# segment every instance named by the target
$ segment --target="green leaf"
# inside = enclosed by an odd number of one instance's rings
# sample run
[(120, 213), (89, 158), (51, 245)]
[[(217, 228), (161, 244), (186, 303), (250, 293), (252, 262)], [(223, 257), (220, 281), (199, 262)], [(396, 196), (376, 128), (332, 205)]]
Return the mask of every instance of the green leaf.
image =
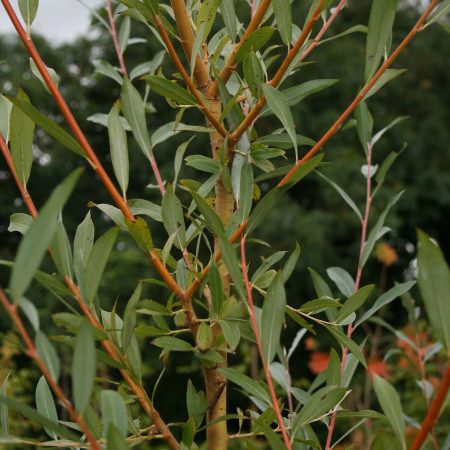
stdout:
[(83, 284), (85, 269), (93, 246), (95, 229), (91, 217), (90, 211), (86, 214), (85, 218), (77, 228), (75, 235), (73, 252), (74, 270), (75, 274), (80, 285)]
[(9, 140), (9, 131), (10, 115), (13, 104), (4, 96), (0, 94), (0, 133), (3, 137), (6, 142), (10, 141)]
[(357, 133), (362, 146), (367, 155), (367, 147), (372, 135), (373, 123), (373, 119), (367, 106), (366, 102), (362, 102), (355, 108), (355, 116), (357, 123)]
[(273, 27), (265, 26), (267, 27), (262, 27), (252, 33), (248, 37), (239, 48), (236, 54), (235, 61), (237, 63), (241, 62), (248, 53), (252, 50), (256, 52), (263, 47), (270, 38), (275, 30)]
[(103, 420), (103, 435), (108, 437), (110, 425), (115, 427), (122, 437), (125, 437), (128, 429), (128, 420), (127, 409), (124, 401), (120, 395), (116, 391), (108, 390), (103, 390), (100, 395), (102, 416)]
[[(30, 175), (33, 159), (33, 151), (32, 147), (33, 143), (35, 126), (34, 122), (19, 108), (15, 104), (11, 110), (10, 123), (10, 148), (13, 161), (16, 172), (21, 183), (26, 186)], [(22, 89), (18, 89), (17, 100), (22, 101), (26, 103), (30, 103), (29, 98)]]
[(196, 99), (185, 89), (180, 86), (175, 82), (169, 80), (161, 76), (152, 75), (141, 77), (146, 81), (153, 91), (154, 91), (165, 98), (168, 98), (181, 105), (196, 105), (197, 103)]
[(145, 105), (138, 91), (127, 78), (125, 78), (122, 85), (121, 96), (122, 103), (121, 104), (122, 111), (132, 130), (134, 136), (138, 144), (145, 156), (150, 157), (151, 143), (146, 123), (145, 110)]
[(127, 140), (126, 133), (121, 123), (119, 114), (120, 112), (120, 101), (117, 101), (112, 108), (108, 117), (108, 130), (110, 146), (110, 153), (113, 167), (116, 178), (122, 190), (124, 197), (126, 196), (129, 180), (129, 162)]
[(291, 5), (289, 0), (273, 0), (273, 9), (276, 21), (282, 40), (285, 45), (289, 47), (292, 39), (292, 24)]
[(295, 269), (295, 266), (297, 262), (300, 255), (301, 250), (300, 245), (297, 243), (294, 251), (289, 257), (287, 260), (285, 265), (282, 270), (283, 280), (284, 283), (286, 283), (292, 274)]
[(286, 295), (284, 287), (282, 273), (278, 272), (268, 289), (267, 293), (264, 300), (262, 309), (261, 326), (262, 356), (267, 366), (272, 362), (277, 350), (280, 340), (281, 333), (284, 320), (284, 312), (286, 304)]
[(82, 171), (79, 168), (70, 175), (61, 183), (56, 187), (47, 201), (42, 208), (38, 217), (32, 224), (19, 246), (9, 285), (11, 292), (11, 296), (14, 302), (18, 302), (27, 289), (43, 259), (46, 251), (49, 246), (57, 226), (58, 217), (64, 205), (72, 192), (79, 177)]
[(170, 351), (189, 352), (194, 350), (191, 344), (181, 339), (170, 336), (163, 336), (159, 337), (152, 341), (154, 345), (163, 349), (166, 351)]
[(286, 99), (281, 92), (271, 86), (264, 84), (262, 87), (268, 105), (283, 125), (291, 139), (294, 145), (296, 159), (298, 159), (297, 140), (295, 129), (295, 124), (290, 110), (289, 105)]
[(214, 174), (219, 172), (221, 170), (221, 166), (220, 162), (212, 158), (201, 155), (191, 155), (186, 158), (186, 165), (194, 168), (201, 171)]
[(374, 75), (385, 53), (390, 40), (397, 7), (397, 0), (375, 0), (372, 5), (369, 21), (366, 48), (366, 57), (364, 78), (366, 82)]
[(118, 83), (121, 87), (123, 81), (120, 72), (119, 74), (119, 69), (115, 67), (108, 62), (104, 60), (93, 60), (92, 63), (95, 68), (95, 73), (102, 75), (111, 79)]
[(221, 0), (220, 6), (222, 17), (226, 27), (228, 34), (233, 42), (235, 41), (237, 33), (236, 24), (236, 14), (234, 4), (234, 0)]
[(39, 0), (18, 0), (19, 9), (23, 19), (26, 25), (27, 29), (29, 29), (37, 14), (39, 4)]
[(188, 382), (186, 393), (186, 400), (188, 415), (194, 418), (197, 426), (199, 426), (201, 423), (207, 407), (207, 402), (206, 397), (203, 391), (197, 392), (190, 379)]
[(215, 264), (212, 264), (208, 273), (209, 287), (211, 292), (212, 308), (213, 312), (217, 315), (220, 315), (221, 310), (224, 298), (223, 286), (221, 276), (217, 267)]
[(128, 301), (125, 309), (124, 316), (123, 326), (122, 331), (122, 348), (125, 353), (134, 335), (134, 331), (136, 326), (136, 308), (141, 296), (142, 288), (142, 283), (139, 283), (132, 295)]
[(341, 386), (341, 362), (339, 356), (336, 351), (332, 347), (328, 363), (328, 366), (326, 370), (326, 382), (328, 386)]
[(41, 331), (37, 331), (35, 337), (35, 343), (38, 355), (42, 360), (56, 382), (59, 378), (60, 372), (60, 362), (56, 351), (51, 343), (45, 335)]
[(359, 209), (349, 195), (338, 185), (320, 172), (316, 171), (317, 174), (331, 185), (339, 194), (355, 213), (360, 221), (362, 222), (363, 219), (361, 213)]
[(246, 375), (239, 372), (234, 369), (228, 368), (219, 369), (219, 371), (223, 373), (229, 381), (236, 384), (242, 388), (246, 392), (251, 395), (256, 397), (269, 405), (271, 404), (271, 400), (269, 395), (265, 387), (261, 384)]
[(250, 51), (245, 57), (243, 61), (243, 71), (245, 80), (250, 90), (255, 98), (259, 98), (262, 94), (262, 90), (261, 86), (264, 81), (264, 74), (261, 63), (258, 57), (254, 51)]
[(380, 308), (388, 304), (394, 300), (398, 297), (404, 294), (410, 290), (414, 285), (416, 281), (411, 281), (395, 285), (392, 289), (390, 289), (377, 299), (371, 308), (364, 313), (354, 325), (354, 329), (376, 313)]
[(145, 215), (158, 222), (162, 222), (161, 211), (161, 207), (147, 200), (141, 199), (134, 199), (127, 201), (130, 208), (134, 215)]
[(62, 276), (67, 276), (71, 280), (73, 280), (73, 268), (72, 251), (70, 242), (68, 237), (67, 232), (62, 221), (62, 217), (60, 215), (56, 229), (55, 235), (52, 241), (51, 246), (52, 253), (51, 254), (53, 260), (58, 270)]
[(247, 161), (241, 168), (240, 184), (239, 189), (238, 217), (239, 223), (244, 223), (244, 221), (249, 215), (251, 211), (253, 198), (253, 189), (254, 185), (253, 178), (253, 171), (252, 164)]
[[(50, 420), (55, 423), (58, 423), (58, 416), (54, 400), (50, 389), (45, 378), (41, 376), (38, 383), (36, 387), (35, 398), (37, 410), (42, 415)], [(50, 429), (44, 429), (48, 435), (53, 439), (57, 439), (57, 434)]]
[[(286, 150), (294, 147), (294, 145), (290, 137), (287, 133), (276, 133), (269, 135), (260, 137), (254, 142), (264, 144), (270, 147), (274, 147)], [(315, 141), (305, 136), (300, 135), (296, 134), (296, 141), (298, 146), (306, 145), (311, 146), (315, 145)]]
[(22, 415), (30, 421), (30, 423), (35, 423), (39, 424), (43, 426), (47, 429), (55, 433), (59, 436), (74, 442), (79, 442), (79, 438), (77, 434), (76, 434), (64, 427), (54, 422), (38, 412), (34, 409), (26, 405), (11, 397), (5, 396), (4, 401), (11, 409)]
[(343, 305), (340, 309), (336, 317), (336, 321), (339, 323), (343, 322), (348, 316), (357, 310), (362, 306), (369, 296), (374, 289), (375, 285), (368, 285), (361, 288), (347, 299)]
[(61, 144), (79, 156), (86, 157), (84, 150), (76, 140), (67, 132), (54, 121), (48, 118), (27, 101), (10, 97), (8, 95), (8, 100), (15, 106), (18, 108), (49, 135), (56, 139)]
[(271, 449), (276, 450), (285, 450), (286, 447), (281, 438), (265, 421), (260, 418), (254, 420), (254, 424), (261, 430), (266, 438), (269, 445)]
[[(31, 70), (33, 74), (41, 83), (45, 89), (50, 95), (51, 93), (34, 60), (30, 57), (29, 59), (30, 65)], [(60, 78), (53, 68), (51, 68), (46, 66), (46, 69), (52, 80), (55, 85), (58, 86), (60, 79)]]
[(108, 260), (113, 247), (117, 238), (119, 232), (119, 228), (113, 228), (101, 236), (94, 244), (87, 263), (85, 274), (85, 301), (90, 304), (94, 301)]
[(182, 249), (186, 246), (186, 230), (182, 206), (180, 201), (171, 188), (169, 187), (164, 195), (161, 206), (161, 213), (164, 226), (169, 236), (176, 232), (177, 237), (174, 242), (177, 248)]
[(330, 278), (336, 285), (342, 294), (348, 297), (352, 296), (355, 291), (355, 283), (353, 279), (349, 273), (343, 269), (339, 267), (331, 267), (327, 269), (327, 273)]
[(213, 340), (212, 332), (210, 326), (205, 322), (201, 322), (201, 323), (197, 331), (196, 339), (197, 347), (200, 352), (204, 352), (211, 348)]
[(328, 332), (339, 342), (342, 347), (347, 347), (352, 354), (353, 354), (364, 367), (367, 367), (366, 361), (362, 352), (358, 345), (338, 328), (334, 326), (330, 325), (324, 325)]
[(10, 218), (10, 224), (7, 231), (12, 232), (17, 231), (23, 235), (27, 232), (33, 221), (33, 217), (28, 214), (20, 213), (13, 213)]
[(364, 98), (364, 100), (366, 100), (370, 97), (374, 95), (376, 93), (386, 84), (397, 77), (407, 71), (405, 70), (407, 69), (387, 69), (375, 83), (371, 89), (368, 92)]
[(433, 11), (428, 18), (425, 26), (423, 29), (435, 22), (445, 18), (445, 17), (450, 11), (450, 0), (442, 0), (436, 7)]
[(219, 323), (223, 333), (224, 337), (230, 348), (233, 352), (236, 349), (239, 343), (241, 336), (240, 330), (239, 326), (235, 323), (231, 321), (227, 321), (221, 320)]
[(84, 412), (89, 403), (90, 398), (94, 387), (94, 380), (96, 373), (96, 360), (94, 336), (90, 325), (87, 321), (83, 321), (75, 339), (74, 347), (74, 351), (72, 363), (72, 389), (75, 407), (78, 412)]
[(398, 439), (399, 439), (402, 444), (402, 448), (406, 450), (405, 433), (405, 422), (399, 396), (397, 392), (389, 382), (375, 374), (374, 375), (374, 389), (378, 400)]
[(302, 408), (296, 417), (294, 422), (293, 429), (296, 430), (299, 428), (320, 418), (332, 410), (343, 400), (347, 393), (347, 388), (334, 386), (326, 386), (315, 392)]
[(230, 243), (225, 233), (224, 227), (220, 219), (213, 209), (211, 208), (201, 196), (196, 193), (191, 191), (193, 197), (197, 206), (204, 218), (207, 224), (218, 238), (220, 248), (222, 252), (222, 259), (226, 266), (237, 291), (242, 298), (244, 298), (244, 287), (239, 262), (233, 247)]
[(129, 444), (123, 435), (114, 424), (110, 424), (108, 428), (107, 437), (107, 450), (125, 450), (130, 448)]
[(420, 290), (433, 331), (438, 339), (442, 341), (448, 351), (450, 351), (450, 275), (449, 268), (439, 247), (422, 231), (418, 230), (419, 251), (418, 252), (418, 281)]

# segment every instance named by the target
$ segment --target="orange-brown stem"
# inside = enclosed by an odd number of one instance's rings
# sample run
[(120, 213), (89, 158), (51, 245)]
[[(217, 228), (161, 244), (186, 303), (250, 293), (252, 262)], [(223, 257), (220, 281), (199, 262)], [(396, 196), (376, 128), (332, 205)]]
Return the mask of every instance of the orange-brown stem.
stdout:
[(48, 384), (51, 390), (61, 402), (73, 421), (77, 423), (93, 450), (101, 450), (102, 449), (81, 415), (77, 413), (72, 404), (66, 396), (46, 365), (39, 355), (36, 348), (19, 315), (17, 305), (10, 302), (4, 291), (0, 287), (0, 300), (6, 312), (11, 319), (26, 347), (28, 356), (35, 362)]
[[(194, 44), (194, 35), (192, 27), (191, 19), (187, 11), (184, 0), (171, 0), (171, 3), (184, 52), (189, 63), (190, 63)], [(194, 76), (198, 88), (203, 91), (209, 84), (211, 82), (207, 65), (202, 60), (198, 54), (195, 61)]]
[[(289, 68), (292, 62), (299, 52), (310, 33), (320, 14), (322, 6), (322, 0), (320, 0), (312, 15), (303, 29), (299, 37), (294, 45), (290, 50), (272, 79), (267, 84), (272, 87), (277, 87), (281, 82), (283, 77)], [(250, 111), (245, 118), (232, 134), (231, 133), (230, 139), (233, 143), (237, 142), (244, 133), (254, 122), (266, 103), (266, 99), (263, 95)]]
[(432, 429), (438, 418), (450, 387), (450, 364), (449, 364), (440, 383), (440, 386), (436, 394), (425, 418), (421, 425), (420, 430), (409, 450), (420, 450), (425, 442), (429, 433)]
[(228, 133), (224, 127), (217, 119), (205, 103), (202, 96), (191, 79), (178, 56), (175, 49), (159, 16), (155, 16), (155, 22), (161, 37), (165, 44), (169, 55), (182, 76), (188, 88), (196, 99), (198, 106), (211, 124), (215, 127), (222, 137), (226, 137)]
[[(252, 13), (252, 18), (242, 37), (237, 45), (236, 45), (224, 67), (220, 73), (218, 78), (225, 83), (228, 81), (235, 68), (236, 63), (235, 58), (239, 49), (245, 41), (253, 32), (257, 30), (261, 23), (267, 10), (271, 4), (271, 0), (262, 0), (258, 7)], [(207, 96), (213, 98), (217, 97), (219, 88), (218, 80), (216, 80), (207, 88)]]
[(421, 29), (426, 19), (437, 4), (437, 0), (433, 0), (411, 30), (391, 55), (387, 58), (371, 80), (370, 79), (348, 107), (328, 130), (303, 158), (297, 162), (280, 182), (277, 186), (281, 186), (288, 183), (298, 167), (318, 153), (323, 146), (339, 129), (344, 122), (361, 102), (370, 90), (383, 74), (392, 64), (403, 50)]

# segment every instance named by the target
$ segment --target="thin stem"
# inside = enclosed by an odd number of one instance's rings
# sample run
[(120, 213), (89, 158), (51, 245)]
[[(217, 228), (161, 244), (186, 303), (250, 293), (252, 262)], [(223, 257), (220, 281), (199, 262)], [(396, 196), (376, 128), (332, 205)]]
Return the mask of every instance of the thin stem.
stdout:
[(255, 314), (252, 292), (252, 286), (248, 277), (245, 246), (245, 234), (241, 238), (241, 245), (240, 243), (241, 250), (242, 272), (247, 294), (249, 314), (251, 323), (259, 353), (260, 358), (269, 390), (272, 402), (272, 406), (276, 415), (279, 426), (287, 449), (291, 450), (292, 446), (279, 406), (269, 367), (264, 359), (262, 348), (262, 342), (260, 333)]
[(19, 20), (9, 0), (1, 0), (4, 7), (19, 36), (37, 67), (60, 110), (84, 151), (92, 166), (111, 196), (126, 218), (134, 221), (134, 217), (125, 200), (116, 188), (105, 170), (78, 124), (64, 98), (52, 78), (33, 42), (26, 32)]
[[(262, 0), (257, 8), (255, 8), (256, 0), (252, 4), (252, 17), (248, 26), (238, 44), (236, 45), (224, 67), (217, 78), (225, 83), (228, 81), (235, 68), (236, 63), (235, 58), (238, 51), (250, 34), (257, 30), (261, 23), (267, 10), (271, 4), (271, 0)], [(217, 97), (219, 89), (219, 83), (216, 79), (209, 87), (206, 94), (210, 97)]]
[(113, 40), (114, 45), (117, 56), (120, 66), (121, 71), (123, 76), (127, 76), (127, 71), (124, 60), (122, 51), (120, 47), (118, 36), (115, 19), (113, 13), (112, 7), (111, 0), (107, 0), (107, 9), (108, 17), (110, 25), (110, 33)]
[(209, 121), (217, 130), (222, 135), (220, 136), (225, 137), (229, 134), (224, 127), (216, 118), (205, 103), (202, 96), (191, 79), (183, 64), (179, 58), (166, 30), (159, 16), (155, 16), (155, 22), (161, 37), (165, 44), (169, 55), (179, 71), (188, 88), (196, 99), (198, 106)]
[(409, 450), (420, 450), (425, 442), (429, 433), (432, 429), (439, 416), (440, 412), (448, 393), (450, 385), (450, 364), (449, 364), (444, 375), (443, 379), (441, 380), (439, 389), (436, 394), (425, 418), (422, 423), (421, 428), (412, 445)]
[(27, 349), (27, 354), (36, 364), (53, 392), (61, 402), (73, 421), (77, 423), (93, 450), (101, 450), (100, 446), (81, 415), (77, 413), (73, 406), (62, 390), (46, 365), (39, 355), (38, 352), (19, 315), (17, 305), (10, 302), (4, 291), (0, 287), (0, 301), (6, 312), (13, 322)]
[(293, 175), (298, 167), (318, 153), (323, 146), (339, 129), (343, 123), (350, 115), (363, 99), (374, 85), (396, 59), (418, 32), (422, 31), (422, 26), (426, 19), (434, 8), (438, 0), (432, 0), (430, 4), (424, 12), (411, 30), (404, 39), (389, 57), (385, 61), (370, 81), (368, 81), (352, 102), (335, 122), (328, 130), (303, 158), (297, 162), (280, 182), (277, 186), (281, 186), (287, 183)]
[[(290, 50), (272, 79), (267, 84), (272, 87), (277, 87), (281, 82), (283, 77), (287, 71), (303, 45), (312, 29), (320, 14), (323, 0), (320, 0), (312, 15), (303, 29), (299, 37), (294, 45)], [(266, 103), (265, 96), (262, 96), (245, 118), (232, 134), (231, 133), (230, 139), (233, 143), (237, 142), (247, 129), (251, 126)]]
[(157, 181), (158, 187), (162, 196), (164, 196), (166, 191), (164, 184), (164, 182), (161, 176), (153, 151), (151, 151), (150, 154), (149, 160), (156, 179)]

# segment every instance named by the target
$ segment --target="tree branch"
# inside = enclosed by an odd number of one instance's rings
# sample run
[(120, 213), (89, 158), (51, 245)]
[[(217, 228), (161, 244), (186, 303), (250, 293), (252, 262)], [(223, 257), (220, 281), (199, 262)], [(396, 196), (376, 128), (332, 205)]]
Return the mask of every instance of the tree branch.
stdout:
[(111, 2), (111, 0), (107, 0), (107, 9), (108, 17), (110, 25), (110, 33), (113, 40), (114, 45), (118, 60), (120, 65), (121, 71), (123, 76), (127, 76), (127, 71), (124, 60), (122, 51), (119, 44), (118, 35), (116, 27), (115, 19), (113, 13)]

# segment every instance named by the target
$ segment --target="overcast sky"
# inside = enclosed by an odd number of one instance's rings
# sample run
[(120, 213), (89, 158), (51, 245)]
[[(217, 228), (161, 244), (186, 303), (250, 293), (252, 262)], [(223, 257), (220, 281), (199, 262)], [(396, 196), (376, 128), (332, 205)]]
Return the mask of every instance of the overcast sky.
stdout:
[[(35, 32), (43, 35), (56, 44), (72, 40), (79, 35), (84, 33), (88, 30), (90, 14), (89, 10), (77, 0), (40, 0), (38, 13), (32, 28)], [(6, 13), (2, 6), (0, 6), (0, 33), (4, 33), (14, 31)], [(103, 4), (105, 0), (84, 0), (84, 3), (93, 8)], [(17, 0), (10, 0), (14, 7), (17, 5)]]

